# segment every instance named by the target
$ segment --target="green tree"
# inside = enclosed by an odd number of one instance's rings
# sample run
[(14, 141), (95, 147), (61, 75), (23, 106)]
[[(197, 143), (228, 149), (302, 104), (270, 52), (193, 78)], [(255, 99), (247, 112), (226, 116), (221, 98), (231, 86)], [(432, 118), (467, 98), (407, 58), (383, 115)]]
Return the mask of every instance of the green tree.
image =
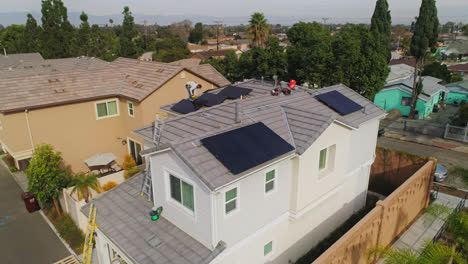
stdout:
[(82, 12), (80, 16), (80, 20), (82, 21), (78, 30), (77, 39), (77, 51), (78, 55), (82, 55), (89, 56), (91, 37), (91, 28), (88, 22), (88, 17), (86, 13)]
[(241, 81), (242, 77), (240, 70), (240, 67), (241, 69), (237, 56), (234, 51), (229, 51), (229, 53), (228, 51), (223, 59), (212, 58), (202, 62), (203, 64), (208, 63), (213, 66), (213, 67), (224, 76), (231, 82)]
[(378, 42), (380, 44), (378, 48), (387, 59), (387, 63), (391, 58), (390, 44), (391, 40), (391, 17), (387, 0), (377, 0), (375, 8), (373, 15), (371, 19), (371, 31), (374, 35), (375, 38)]
[(40, 50), (40, 42), (39, 44), (40, 32), (41, 28), (37, 26), (37, 22), (35, 19), (31, 14), (27, 14), (27, 19), (25, 28), (24, 33), (24, 39), (26, 48), (25, 52), (39, 52)]
[(450, 83), (452, 80), (452, 74), (450, 70), (448, 70), (447, 66), (438, 62), (432, 62), (434, 63), (424, 65), (424, 67), (422, 73), (423, 76), (430, 76), (435, 77), (441, 79), (446, 83)]
[(247, 29), (249, 33), (250, 39), (252, 40), (253, 44), (262, 47), (264, 46), (266, 41), (267, 41), (269, 35), (269, 31), (271, 26), (267, 23), (267, 19), (264, 17), (263, 13), (255, 12), (255, 13), (251, 15), (251, 19), (249, 20), (249, 24)]
[(410, 249), (395, 249), (391, 248), (387, 249), (372, 249), (369, 253), (369, 259), (374, 256), (376, 256), (384, 258), (386, 264), (448, 264), (452, 260), (459, 264), (466, 264), (466, 260), (464, 259), (462, 254), (447, 246), (439, 242), (434, 244), (431, 242), (427, 242), (423, 248), (418, 251), (414, 251)]
[(101, 186), (98, 180), (98, 175), (93, 173), (89, 173), (91, 174), (80, 174), (73, 177), (70, 182), (69, 186), (72, 187), (71, 194), (77, 193), (77, 196), (80, 201), (84, 198), (86, 203), (88, 203), (90, 198), (92, 197), (92, 190), (97, 191), (95, 192), (100, 193), (102, 190)]
[(62, 158), (60, 152), (55, 152), (51, 145), (44, 144), (36, 146), (29, 166), (26, 171), (26, 175), (28, 179), (28, 190), (35, 195), (38, 201), (45, 203), (49, 203), (52, 201), (58, 213), (60, 214), (60, 212), (56, 198), (58, 197), (62, 189), (66, 186), (68, 179), (68, 174), (62, 167)]
[(8, 26), (5, 30), (0, 33), (0, 47), (2, 48), (2, 52), (3, 52), (3, 48), (5, 48), (7, 53), (10, 54), (18, 53), (22, 53), (26, 52), (26, 47), (24, 37), (25, 26), (23, 25), (17, 25), (11, 24), (13, 25)]
[(348, 86), (360, 94), (371, 100), (372, 100), (376, 93), (383, 89), (389, 72), (386, 53), (382, 53), (379, 49), (379, 44), (376, 40), (377, 36), (369, 30), (369, 28), (363, 25), (352, 25), (351, 24), (343, 27), (334, 40), (332, 45), (334, 58), (334, 65), (329, 66), (333, 69), (333, 73), (328, 78), (334, 83), (342, 83)]
[(333, 56), (332, 49), (332, 37), (329, 31), (320, 24), (316, 22), (311, 23), (299, 22), (291, 27), (287, 34), (288, 38), (292, 45), (287, 48), (288, 71), (290, 79), (294, 79), (299, 83), (307, 82), (311, 86), (318, 85), (316, 86), (322, 87), (333, 83), (330, 77), (333, 73), (332, 60)]
[(189, 36), (189, 42), (198, 44), (199, 43), (203, 40), (203, 27), (202, 23), (196, 23), (194, 27), (195, 28), (191, 30)]
[(188, 58), (191, 53), (186, 44), (179, 36), (170, 36), (165, 38), (157, 40), (154, 44), (155, 53), (153, 55), (153, 61), (167, 62), (166, 63)]
[(47, 59), (72, 57), (72, 53), (73, 45), (72, 45), (75, 33), (75, 29), (68, 20), (67, 9), (61, 0), (42, 0), (42, 29), (41, 40), (41, 53), (43, 57)]
[(462, 29), (463, 34), (466, 36), (468, 36), (468, 24), (464, 25), (464, 27)]
[(119, 55), (123, 57), (132, 58), (136, 58), (141, 52), (137, 48), (137, 46), (134, 40), (138, 37), (139, 33), (136, 27), (134, 22), (134, 18), (131, 13), (128, 6), (125, 6), (123, 12), (124, 18), (122, 26), (122, 30), (119, 36), (120, 44), (120, 51)]
[[(429, 49), (433, 54), (436, 50), (436, 45), (438, 37), (439, 27), (439, 21), (437, 15), (437, 9), (435, 4), (435, 0), (422, 0), (422, 2), (414, 28), (414, 35), (413, 35), (410, 47), (410, 52), (416, 59), (416, 65), (414, 75), (412, 98), (418, 98), (421, 89), (417, 89), (418, 83), (422, 83), (421, 78), (421, 73), (420, 69), (424, 64), (425, 57)], [(415, 118), (415, 112), (416, 104), (418, 100), (414, 99), (411, 104), (411, 108), (409, 118)], [(417, 80), (419, 74), (419, 81)]]

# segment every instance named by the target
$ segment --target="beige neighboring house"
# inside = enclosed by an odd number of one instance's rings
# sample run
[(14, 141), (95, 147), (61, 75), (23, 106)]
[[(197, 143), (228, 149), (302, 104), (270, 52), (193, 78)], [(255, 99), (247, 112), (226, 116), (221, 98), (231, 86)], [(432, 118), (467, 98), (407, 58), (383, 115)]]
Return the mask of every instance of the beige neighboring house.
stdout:
[(142, 160), (138, 153), (143, 149), (143, 140), (132, 133), (135, 129), (153, 123), (160, 107), (188, 97), (185, 83), (192, 80), (203, 85), (203, 91), (228, 85), (229, 81), (208, 64), (189, 67), (155, 62), (148, 62), (132, 59), (120, 58), (102, 68), (90, 69), (79, 69), (63, 72), (43, 74), (32, 73), (28, 76), (0, 78), (0, 145), (12, 155), (18, 168), (23, 170), (28, 164), (35, 146), (42, 143), (52, 144), (56, 150), (61, 152), (66, 164), (71, 166), (74, 172), (89, 171), (84, 161), (95, 154), (112, 153), (117, 157), (116, 162), (121, 164), (126, 153), (131, 153), (139, 164)]

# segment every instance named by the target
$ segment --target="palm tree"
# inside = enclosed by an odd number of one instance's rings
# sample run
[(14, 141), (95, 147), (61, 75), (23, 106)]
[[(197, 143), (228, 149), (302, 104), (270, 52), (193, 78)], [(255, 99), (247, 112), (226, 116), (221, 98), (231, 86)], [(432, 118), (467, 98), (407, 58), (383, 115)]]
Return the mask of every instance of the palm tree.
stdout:
[(443, 244), (439, 242), (434, 244), (431, 242), (427, 242), (425, 246), (421, 250), (417, 251), (413, 251), (409, 249), (395, 249), (391, 248), (387, 249), (378, 248), (372, 249), (369, 253), (369, 260), (373, 259), (373, 257), (384, 258), (386, 264), (448, 264), (454, 261), (459, 264), (466, 264), (466, 261), (463, 256), (460, 252), (456, 252), (455, 249)]
[(101, 188), (100, 184), (98, 180), (98, 175), (93, 173), (89, 173), (91, 174), (80, 174), (73, 177), (70, 182), (70, 186), (74, 186), (73, 187), (71, 194), (77, 193), (78, 199), (80, 200), (84, 198), (86, 203), (90, 202), (89, 201), (89, 198), (93, 196), (91, 190), (94, 190), (99, 193), (101, 192)]
[(260, 46), (263, 47), (268, 38), (269, 34), (270, 26), (264, 16), (263, 13), (255, 12), (257, 13), (252, 14), (249, 22), (248, 29), (249, 34), (252, 41), (254, 45)]

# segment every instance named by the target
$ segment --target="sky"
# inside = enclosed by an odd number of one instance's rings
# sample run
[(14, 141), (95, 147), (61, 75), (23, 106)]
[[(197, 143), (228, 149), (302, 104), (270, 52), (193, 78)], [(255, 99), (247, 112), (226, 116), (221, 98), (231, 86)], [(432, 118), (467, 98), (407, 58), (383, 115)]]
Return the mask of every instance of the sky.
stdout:
[[(304, 19), (309, 18), (321, 19), (323, 17), (329, 17), (329, 23), (343, 19), (361, 21), (370, 19), (377, 0), (251, 0), (234, 0), (228, 1), (210, 0), (94, 0), (63, 0), (69, 12), (79, 12), (84, 11), (90, 15), (107, 16), (121, 13), (124, 6), (128, 5), (134, 14), (149, 15), (178, 15), (228, 17), (247, 16), (256, 11), (262, 12), (267, 16), (274, 16)], [(439, 20), (444, 21), (447, 16), (453, 20), (463, 21), (468, 19), (468, 0), (438, 0), (437, 5), (439, 12)], [(421, 0), (388, 0), (393, 20), (410, 19), (417, 15)], [(40, 12), (40, 0), (0, 0), (1, 12)]]

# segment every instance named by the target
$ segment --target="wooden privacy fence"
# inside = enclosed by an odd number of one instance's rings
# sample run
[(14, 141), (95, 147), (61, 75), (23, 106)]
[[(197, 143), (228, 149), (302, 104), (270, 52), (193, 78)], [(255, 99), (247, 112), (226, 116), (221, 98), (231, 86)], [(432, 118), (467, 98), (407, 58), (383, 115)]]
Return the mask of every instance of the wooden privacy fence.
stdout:
[(432, 158), (426, 163), (407, 180), (393, 192), (384, 201), (378, 201), (376, 207), (318, 258), (312, 264), (364, 264), (369, 263), (368, 256), (369, 249), (377, 247), (385, 247), (390, 245), (418, 216), (429, 204), (431, 187), (433, 178), (433, 174), (437, 162)]

